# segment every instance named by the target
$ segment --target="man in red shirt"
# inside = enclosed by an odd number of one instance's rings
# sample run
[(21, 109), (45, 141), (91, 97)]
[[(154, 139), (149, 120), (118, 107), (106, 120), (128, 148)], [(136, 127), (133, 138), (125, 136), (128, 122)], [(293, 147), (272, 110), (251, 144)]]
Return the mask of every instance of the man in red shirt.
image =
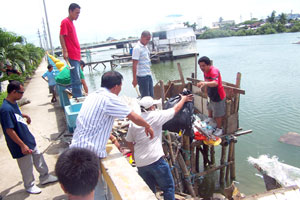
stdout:
[(223, 134), (222, 130), (222, 126), (223, 118), (225, 114), (226, 106), (225, 102), (226, 98), (226, 94), (223, 87), (221, 75), (218, 69), (212, 65), (211, 61), (208, 57), (204, 56), (199, 59), (198, 62), (199, 65), (204, 74), (204, 81), (198, 83), (197, 86), (201, 88), (203, 87), (207, 87), (208, 101), (207, 107), (209, 112), (209, 116), (207, 117), (213, 117), (215, 120), (217, 124), (217, 128), (214, 132), (213, 134), (217, 136), (219, 136)]
[(70, 62), (70, 71), (72, 90), (73, 97), (81, 97), (82, 95), (81, 89), (80, 70), (81, 51), (77, 36), (75, 27), (73, 23), (73, 21), (78, 19), (80, 12), (80, 7), (77, 3), (72, 3), (69, 7), (69, 16), (63, 20), (62, 20), (60, 28), (60, 41), (62, 48), (63, 56), (65, 60)]

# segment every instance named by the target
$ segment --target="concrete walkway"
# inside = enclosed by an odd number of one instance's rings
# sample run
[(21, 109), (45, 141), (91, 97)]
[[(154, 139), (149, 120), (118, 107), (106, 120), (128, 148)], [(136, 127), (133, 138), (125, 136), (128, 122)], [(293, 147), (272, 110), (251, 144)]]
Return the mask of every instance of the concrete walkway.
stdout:
[[(49, 94), (48, 85), (41, 77), (47, 69), (47, 63), (44, 59), (43, 61), (36, 71), (36, 73), (30, 81), (25, 90), (24, 97), (30, 100), (32, 103), (22, 106), (21, 109), (22, 113), (28, 114), (31, 118), (32, 123), (28, 126), (36, 139), (37, 145), (40, 151), (44, 152), (44, 156), (49, 168), (49, 172), (53, 175), (56, 161), (60, 152), (68, 146), (60, 140), (63, 133), (67, 131), (63, 108), (59, 107), (59, 102), (54, 103), (50, 103), (51, 95)], [(12, 159), (11, 155), (7, 147), (4, 136), (0, 132), (0, 194), (4, 200), (18, 200), (29, 199), (47, 200), (49, 199), (54, 200), (67, 199), (60, 187), (59, 183), (55, 183), (44, 186), (41, 186), (38, 179), (39, 175), (35, 169), (34, 172), (37, 185), (42, 189), (42, 193), (35, 195), (27, 193), (24, 188), (21, 175), (16, 160)]]

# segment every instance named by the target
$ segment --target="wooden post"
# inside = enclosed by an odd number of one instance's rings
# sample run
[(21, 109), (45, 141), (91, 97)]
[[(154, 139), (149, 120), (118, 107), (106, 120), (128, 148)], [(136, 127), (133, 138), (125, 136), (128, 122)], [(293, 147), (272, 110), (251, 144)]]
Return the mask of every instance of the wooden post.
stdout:
[[(233, 151), (234, 141), (233, 143), (232, 139), (230, 139), (229, 143), (230, 141), (228, 152), (227, 164), (228, 163), (231, 161), (232, 161), (233, 157)], [(226, 171), (225, 180), (228, 181), (229, 177), (229, 171), (231, 170), (232, 166), (232, 165), (229, 166), (228, 164), (226, 167)]]
[(196, 165), (195, 163), (196, 167), (196, 172), (199, 173), (200, 171), (199, 166), (200, 152), (200, 148), (198, 147), (196, 147)]
[(180, 177), (178, 171), (178, 170), (175, 166), (176, 161), (173, 150), (172, 142), (170, 134), (167, 130), (166, 132), (167, 140), (168, 142), (169, 152), (171, 160), (171, 164), (173, 164), (169, 166), (172, 168), (173, 166), (174, 172), (174, 177), (176, 181), (178, 184), (178, 188), (180, 192), (183, 192), (183, 185), (182, 187)]
[(182, 156), (180, 152), (177, 157), (178, 161), (179, 164), (181, 169), (184, 176), (184, 178), (187, 188), (189, 192), (192, 197), (196, 197), (196, 195), (191, 182), (190, 172), (189, 172)]
[(209, 164), (214, 165), (215, 165), (215, 151), (214, 146), (210, 146), (210, 151), (211, 163)]
[(191, 157), (190, 144), (190, 137), (186, 135), (183, 135), (183, 144), (182, 148), (184, 149), (184, 158), (185, 162), (188, 167), (189, 169), (191, 165), (190, 159)]
[[(224, 145), (222, 145), (222, 150), (221, 154), (220, 165), (224, 165), (226, 157), (226, 146)], [(224, 168), (221, 168), (220, 171), (220, 181), (219, 179), (220, 185), (224, 185)]]
[(180, 64), (181, 63), (177, 63), (177, 65), (180, 77), (182, 84), (183, 87), (185, 87), (185, 82), (184, 78)]
[(197, 60), (197, 54), (195, 54), (195, 77), (197, 80), (197, 69), (198, 65)]
[(160, 84), (161, 92), (162, 106), (163, 108), (164, 106), (165, 95), (164, 88), (164, 83), (161, 79), (159, 82)]
[(232, 143), (232, 158), (231, 160), (233, 163), (230, 168), (230, 176), (231, 180), (234, 180), (236, 176), (235, 173), (235, 141), (232, 141), (233, 145)]

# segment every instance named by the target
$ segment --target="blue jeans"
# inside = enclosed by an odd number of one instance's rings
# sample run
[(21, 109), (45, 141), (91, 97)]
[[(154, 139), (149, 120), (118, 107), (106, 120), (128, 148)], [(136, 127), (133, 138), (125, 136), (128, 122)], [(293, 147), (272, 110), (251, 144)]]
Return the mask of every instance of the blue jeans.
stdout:
[(72, 94), (74, 98), (81, 97), (82, 95), (81, 87), (80, 70), (80, 62), (76, 60), (73, 60), (69, 59), (70, 65), (71, 65), (70, 72), (71, 82), (72, 90)]
[(159, 160), (147, 166), (142, 167), (138, 167), (138, 173), (154, 193), (156, 192), (155, 188), (155, 184), (157, 184), (162, 191), (164, 196), (164, 200), (174, 200), (175, 198), (175, 187), (173, 178), (168, 163), (162, 158), (159, 159)]
[(149, 75), (141, 77), (137, 76), (137, 81), (139, 86), (139, 90), (141, 94), (141, 97), (148, 96), (154, 97), (153, 85), (153, 81), (151, 75)]

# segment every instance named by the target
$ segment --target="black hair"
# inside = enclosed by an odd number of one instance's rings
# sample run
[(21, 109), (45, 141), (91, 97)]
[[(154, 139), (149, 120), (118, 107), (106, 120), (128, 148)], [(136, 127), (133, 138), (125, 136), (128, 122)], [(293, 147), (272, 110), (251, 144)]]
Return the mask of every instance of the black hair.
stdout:
[(141, 37), (146, 37), (151, 36), (151, 33), (148, 31), (146, 30), (142, 32)]
[(101, 87), (106, 87), (104, 88), (110, 89), (116, 86), (116, 85), (120, 85), (122, 83), (123, 75), (116, 71), (107, 71), (109, 72), (105, 72), (102, 76), (101, 81)]
[(200, 62), (203, 62), (207, 65), (211, 65), (211, 60), (206, 56), (204, 56), (200, 58), (199, 57), (198, 64), (200, 64)]
[(9, 95), (12, 91), (16, 90), (20, 90), (20, 86), (23, 85), (21, 82), (13, 80), (14, 81), (9, 82), (8, 86), (7, 87), (7, 92)]
[(49, 69), (53, 67), (50, 63), (47, 67)]
[(83, 65), (81, 66), (85, 67), (85, 62), (82, 60), (80, 60), (80, 66)]
[(56, 163), (55, 168), (55, 172), (58, 178), (58, 180), (62, 185), (66, 192), (66, 193), (78, 196), (84, 196), (90, 194), (95, 188), (97, 184), (100, 173), (100, 161), (97, 155), (91, 151), (87, 149), (81, 148), (69, 148), (60, 155)]
[(79, 5), (75, 3), (71, 3), (69, 7), (69, 12), (72, 11), (73, 11), (77, 8), (81, 9), (80, 8), (80, 6)]

